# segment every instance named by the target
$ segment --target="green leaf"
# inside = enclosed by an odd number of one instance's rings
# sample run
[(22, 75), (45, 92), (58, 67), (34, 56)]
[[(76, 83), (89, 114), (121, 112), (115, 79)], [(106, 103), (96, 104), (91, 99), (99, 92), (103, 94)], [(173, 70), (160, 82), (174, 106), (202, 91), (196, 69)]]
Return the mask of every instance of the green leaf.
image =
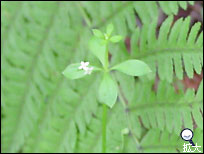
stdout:
[(114, 28), (113, 24), (109, 24), (106, 29), (106, 32), (108, 36), (110, 36), (114, 29)]
[(121, 39), (122, 41), (122, 36), (118, 35), (116, 35), (110, 38), (110, 40), (111, 42), (116, 43), (120, 41)]
[(98, 98), (101, 103), (105, 103), (107, 105), (112, 108), (116, 102), (117, 96), (117, 86), (115, 82), (110, 75), (111, 74), (104, 74), (104, 76), (99, 88), (99, 93)]
[(101, 40), (96, 38), (97, 37), (94, 37), (90, 40), (89, 45), (89, 49), (100, 61), (104, 66), (105, 64), (105, 55), (106, 47), (104, 43), (103, 44)]
[(81, 70), (77, 68), (80, 66), (80, 63), (74, 63), (76, 64), (71, 64), (64, 70), (63, 75), (69, 79), (73, 79), (71, 80), (81, 78), (85, 76), (86, 75), (84, 70)]
[(141, 76), (147, 74), (151, 72), (151, 70), (147, 64), (142, 61), (138, 60), (128, 60), (126, 61), (125, 61), (113, 67), (112, 70), (117, 70), (124, 73), (128, 75), (135, 76)]
[(104, 36), (102, 32), (100, 30), (96, 29), (92, 29), (94, 36), (96, 36), (98, 38), (104, 38)]

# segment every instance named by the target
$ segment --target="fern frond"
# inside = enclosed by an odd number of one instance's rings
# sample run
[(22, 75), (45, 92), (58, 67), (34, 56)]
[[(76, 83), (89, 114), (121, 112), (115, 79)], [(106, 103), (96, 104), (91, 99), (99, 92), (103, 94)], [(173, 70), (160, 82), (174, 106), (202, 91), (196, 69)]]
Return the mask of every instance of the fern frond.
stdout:
[(91, 22), (92, 27), (101, 27), (105, 25), (106, 23), (113, 22), (116, 28), (116, 33), (118, 33), (124, 36), (128, 33), (128, 29), (129, 30), (133, 31), (135, 29), (136, 25), (136, 19), (134, 13), (136, 12), (140, 19), (143, 24), (148, 23), (157, 19), (159, 14), (159, 9), (161, 8), (168, 15), (177, 14), (179, 6), (183, 8), (183, 9), (187, 9), (187, 6), (188, 2), (158, 2), (158, 3), (154, 1), (150, 2), (146, 2), (138, 1), (136, 2), (100, 2), (101, 3), (93, 2), (83, 2), (82, 1), (81, 6), (87, 14), (87, 18), (89, 18)]
[(202, 33), (198, 34), (201, 27), (200, 22), (193, 25), (191, 29), (189, 28), (190, 24), (190, 18), (180, 19), (172, 25), (172, 17), (168, 17), (164, 22), (160, 28), (158, 38), (156, 38), (156, 22), (143, 26), (141, 31), (136, 29), (132, 37), (131, 42), (131, 48), (133, 57), (137, 59), (141, 59), (147, 62), (152, 69), (156, 73), (158, 67), (158, 72), (160, 79), (165, 80), (172, 82), (173, 78), (174, 70), (176, 75), (179, 79), (183, 79), (184, 72), (183, 67), (184, 67), (186, 74), (187, 72), (188, 77), (193, 78), (194, 70), (199, 74), (201, 74), (203, 63), (203, 40)]
[[(18, 151), (23, 144), (30, 131), (33, 126), (34, 121), (36, 120), (40, 104), (39, 99), (43, 103), (42, 95), (49, 91), (45, 92), (45, 86), (49, 86), (47, 81), (37, 74), (35, 68), (36, 60), (41, 56), (43, 48), (44, 48), (42, 40), (46, 39), (48, 32), (45, 32), (50, 25), (52, 20), (51, 16), (50, 11), (56, 7), (49, 7), (45, 8), (36, 6), (29, 10), (26, 10), (32, 6), (28, 3), (23, 3), (18, 18), (18, 24), (16, 21), (15, 29), (11, 29), (10, 34), (13, 37), (8, 37), (8, 41), (6, 42), (6, 46), (4, 46), (4, 51), (2, 55), (2, 59), (6, 59), (5, 65), (2, 69), (2, 75), (6, 82), (2, 90), (5, 91), (6, 112), (5, 119), (2, 124), (4, 128), (11, 128), (10, 130), (4, 129), (2, 135), (3, 144), (2, 148), (4, 152), (14, 152)], [(37, 9), (42, 15), (46, 16), (46, 20), (42, 20), (42, 18), (38, 18), (39, 13), (34, 14), (31, 12)], [(31, 24), (36, 24), (39, 22), (41, 25), (34, 28), (28, 27)], [(29, 16), (33, 16), (29, 19), (37, 19), (32, 21), (27, 21)], [(45, 31), (44, 35), (35, 35)], [(23, 32), (21, 31), (22, 27), (26, 30)], [(27, 37), (32, 38), (27, 40)], [(41, 84), (43, 80), (44, 84)], [(38, 82), (41, 80), (41, 83)], [(52, 4), (48, 4), (51, 6)], [(38, 44), (40, 47), (39, 49)]]
[[(4, 42), (9, 38), (7, 37), (11, 37), (9, 32), (10, 32), (13, 27), (13, 25), (15, 25), (17, 21), (16, 21), (19, 15), (19, 11), (17, 10), (20, 10), (22, 5), (22, 3), (16, 2), (1, 2), (1, 16), (4, 21), (2, 22), (1, 20), (1, 49), (2, 49), (3, 46), (3, 49), (5, 45)], [(1, 51), (1, 55), (2, 53), (4, 50), (1, 50)]]
[(157, 93), (152, 92), (152, 87), (150, 83), (144, 83), (136, 85), (135, 94), (134, 92), (134, 97), (130, 105), (131, 114), (132, 118), (139, 122), (138, 118), (142, 121), (141, 125), (148, 129), (153, 128), (157, 128), (162, 131), (166, 129), (171, 133), (172, 132), (179, 134), (179, 132), (182, 128), (182, 126), (193, 129), (193, 118), (196, 119), (197, 125), (199, 128), (203, 129), (202, 119), (203, 119), (201, 111), (203, 107), (203, 96), (201, 97), (203, 89), (203, 83), (201, 82), (199, 90), (195, 96), (194, 90), (188, 90), (185, 94), (180, 91), (179, 93), (176, 93), (174, 88), (168, 84), (161, 82), (158, 87)]
[[(183, 152), (183, 147), (184, 143), (187, 144), (189, 143), (184, 141), (183, 141), (179, 135), (174, 133), (170, 133), (166, 131), (159, 131), (156, 129), (152, 129), (148, 131), (147, 132), (141, 141), (142, 149), (144, 153), (174, 153)], [(199, 129), (195, 129), (194, 132), (194, 137), (193, 139), (195, 143), (200, 146), (203, 144), (202, 138), (201, 136), (203, 135), (203, 131)], [(139, 151), (132, 145), (132, 140), (130, 139), (126, 139), (126, 144), (124, 152), (129, 153), (135, 153)], [(199, 148), (200, 151), (203, 151), (203, 148)], [(192, 149), (193, 151), (193, 148)]]
[(189, 88), (184, 94), (183, 90), (176, 91), (174, 87), (170, 84), (164, 81), (160, 81), (156, 90), (155, 87), (155, 82), (150, 80), (149, 82), (136, 82), (132, 81), (129, 77), (121, 73), (117, 73), (116, 78), (121, 88), (120, 89), (123, 99), (127, 105), (128, 110), (130, 110), (129, 117), (131, 122), (134, 127), (134, 134), (138, 137), (142, 137), (142, 128), (151, 129), (156, 128), (162, 131), (165, 130), (169, 131), (170, 133), (174, 132), (178, 134), (180, 133), (179, 131), (184, 127), (193, 129), (195, 126), (203, 130), (203, 119), (202, 115), (203, 111), (203, 80), (200, 84), (199, 88), (197, 92)]
[[(2, 153), (13, 152), (53, 152), (57, 153), (88, 152), (101, 152), (101, 106), (97, 100), (97, 91), (100, 77), (96, 76), (90, 76), (81, 80), (71, 81), (66, 80), (61, 73), (69, 63), (87, 60), (94, 64), (98, 62), (94, 57), (88, 54), (87, 44), (92, 35), (90, 29), (94, 27), (104, 28), (107, 23), (113, 22), (116, 28), (115, 32), (127, 36), (131, 31), (135, 32), (132, 38), (132, 53), (134, 58), (144, 59), (155, 71), (158, 63), (159, 74), (162, 79), (172, 80), (174, 68), (178, 78), (183, 79), (183, 64), (188, 75), (192, 76), (194, 68), (199, 75), (203, 66), (202, 49), (203, 40), (202, 33), (198, 36), (199, 24), (195, 24), (189, 32), (189, 19), (179, 20), (172, 27), (172, 21), (169, 17), (160, 29), (159, 38), (156, 37), (156, 21), (160, 7), (168, 15), (176, 14), (179, 6), (186, 10), (188, 2), (172, 2), (166, 10), (165, 6), (159, 2), (43, 2), (1, 2), (2, 13), (1, 56), (1, 125)], [(128, 108), (124, 108), (119, 101), (109, 113), (107, 129), (107, 152), (144, 152), (156, 147), (158, 152), (167, 145), (163, 140), (158, 141), (158, 134), (162, 134), (166, 138), (167, 134), (171, 136), (177, 135), (182, 125), (192, 128), (194, 120), (200, 134), (203, 129), (202, 123), (203, 103), (203, 91), (202, 82), (196, 94), (191, 89), (185, 93), (175, 93), (171, 85), (164, 82), (160, 83), (158, 94), (152, 91), (153, 82), (145, 83), (123, 74), (116, 76), (128, 102)], [(111, 51), (113, 63), (129, 58), (129, 54), (126, 50), (125, 44), (121, 43)], [(136, 29), (136, 14), (143, 24), (142, 29)], [(161, 146), (155, 145), (151, 146), (145, 141), (155, 138), (154, 142), (159, 142)], [(173, 151), (178, 147), (174, 147), (169, 149)], [(178, 120), (172, 122), (172, 117)], [(179, 115), (174, 115), (176, 110)], [(154, 128), (160, 129), (155, 132)], [(139, 149), (135, 148), (139, 145)]]
[[(115, 109), (109, 113), (109, 117), (107, 130), (108, 134), (107, 142), (107, 152), (118, 153), (122, 152), (127, 153), (137, 153), (140, 151), (147, 153), (150, 152), (178, 152), (182, 152), (185, 141), (182, 140), (180, 136), (180, 132), (176, 133), (174, 132), (170, 133), (167, 129), (161, 131), (156, 128), (152, 128), (147, 130), (143, 129), (142, 132), (143, 135), (139, 137), (140, 145), (140, 149), (137, 148), (132, 133), (136, 132), (130, 132), (122, 136), (122, 131), (126, 128), (128, 129), (127, 119), (125, 117), (125, 112), (122, 107), (119, 101)], [(80, 153), (81, 152), (85, 153), (96, 152), (101, 151), (101, 115), (100, 117), (102, 111), (100, 107), (97, 113), (99, 113), (92, 120), (85, 135), (80, 135), (78, 139), (78, 143), (76, 147), (76, 152)], [(202, 145), (202, 135), (203, 130), (198, 128), (194, 130), (194, 140), (198, 145)], [(137, 127), (133, 129), (136, 131), (139, 128)], [(201, 150), (203, 149), (198, 149)]]
[[(55, 2), (46, 3), (46, 5), (41, 2), (35, 4), (23, 2), (21, 11), (18, 20), (21, 25), (16, 23), (15, 29), (10, 32), (12, 36), (6, 42), (6, 46), (2, 55), (2, 59), (4, 63), (2, 70), (2, 79), (4, 82), (2, 89), (5, 94), (5, 118), (2, 123), (3, 127), (2, 134), (2, 138), (3, 142), (2, 149), (3, 152), (15, 152), (19, 151), (32, 131), (36, 126), (41, 114), (49, 103), (50, 101), (48, 98), (56, 91), (63, 82), (61, 72), (66, 67), (68, 59), (73, 59), (73, 55), (71, 53), (67, 53), (70, 49), (72, 52), (76, 45), (78, 33), (74, 33), (72, 28), (69, 29), (69, 21), (72, 22), (73, 18), (68, 19), (64, 21), (65, 16), (64, 11), (68, 12), (66, 7)], [(50, 104), (51, 107), (47, 109), (49, 114), (52, 107)], [(57, 24), (61, 21), (61, 27)], [(21, 32), (22, 26), (25, 31)], [(61, 31), (59, 34), (59, 27)], [(46, 120), (45, 125), (48, 124)], [(80, 53), (79, 51), (75, 56)], [(79, 27), (73, 27), (77, 29)]]
[[(10, 3), (6, 2), (1, 2), (1, 16), (4, 21), (1, 21), (1, 56), (3, 51), (4, 52), (3, 48), (5, 48), (5, 43), (11, 36), (9, 32), (12, 31), (13, 25), (15, 25), (16, 19), (18, 15), (18, 11), (21, 7), (21, 3), (15, 2), (11, 2), (12, 4), (11, 6)], [(5, 93), (3, 89), (2, 88), (4, 83), (6, 82), (5, 79), (1, 78), (1, 96), (1, 107), (5, 107), (5, 98), (4, 100)], [(1, 64), (6, 64), (4, 59), (1, 59)]]
[[(96, 96), (94, 94), (96, 90), (97, 81), (89, 78), (85, 80), (70, 83), (65, 82), (65, 79), (61, 77), (55, 88), (49, 95), (45, 105), (40, 113), (39, 119), (32, 131), (31, 135), (23, 150), (25, 152), (73, 152), (76, 142), (77, 134), (79, 133), (84, 134), (86, 130), (86, 124), (87, 126), (92, 118), (91, 115), (96, 112), (97, 108)], [(77, 38), (75, 35), (80, 35), (81, 38), (89, 37), (90, 34), (86, 31), (75, 34), (70, 31), (70, 28), (67, 32), (67, 21), (63, 23), (66, 25), (61, 25), (64, 30), (60, 35), (62, 43), (58, 42), (58, 49), (61, 53), (58, 60), (60, 66), (64, 66), (64, 68), (60, 68), (60, 71), (66, 67), (67, 63), (66, 61), (71, 59), (74, 61), (79, 61), (80, 59), (84, 59), (86, 55), (86, 51), (83, 46), (86, 45), (88, 40), (84, 40), (76, 41)], [(58, 16), (59, 20), (63, 20), (64, 15), (64, 11), (67, 11), (68, 5), (63, 6), (61, 5)], [(63, 49), (65, 43), (70, 44), (73, 49), (67, 49), (76, 53), (73, 54), (67, 54), (67, 51)], [(67, 40), (66, 36), (70, 36), (71, 33), (74, 36)], [(52, 96), (59, 88), (60, 91), (52, 97)], [(77, 87), (76, 92), (72, 87)], [(87, 87), (91, 87), (89, 91), (87, 91)], [(71, 17), (70, 22), (74, 21)], [(74, 97), (66, 97), (70, 95)], [(59, 35), (59, 34), (56, 30), (56, 34)], [(54, 134), (51, 137), (50, 134)], [(73, 38), (76, 38), (74, 41)], [(63, 58), (68, 57), (65, 59)], [(65, 126), (67, 127), (60, 127)]]
[[(82, 90), (77, 93), (70, 89), (67, 88), (71, 85), (68, 83), (63, 83), (60, 89), (61, 89), (54, 99), (54, 101), (52, 97), (49, 102), (52, 103), (43, 110), (46, 113), (42, 113), (40, 120), (36, 125), (36, 128), (33, 129), (33, 133), (25, 149), (25, 152), (33, 152), (31, 151), (38, 152), (66, 152), (70, 153), (74, 152), (77, 137), (79, 133), (83, 135), (86, 131), (86, 127), (89, 123), (92, 118), (92, 114), (95, 114), (97, 110), (98, 104), (96, 100), (96, 96), (93, 95), (97, 85), (98, 85), (98, 81), (89, 80), (88, 82), (86, 79), (86, 84), (79, 83), (78, 86)], [(87, 86), (91, 86), (89, 90), (85, 89)], [(67, 94), (72, 94), (72, 97), (67, 97)], [(38, 129), (38, 131), (35, 130)]]
[(185, 2), (183, 1), (167, 1), (169, 2), (158, 1), (159, 5), (162, 9), (167, 15), (172, 14), (172, 13), (176, 15), (178, 13), (179, 7), (180, 7), (185, 10), (187, 9), (187, 6), (189, 2), (190, 5), (192, 5), (195, 3), (192, 1), (190, 1), (189, 0), (187, 4), (186, 0)]

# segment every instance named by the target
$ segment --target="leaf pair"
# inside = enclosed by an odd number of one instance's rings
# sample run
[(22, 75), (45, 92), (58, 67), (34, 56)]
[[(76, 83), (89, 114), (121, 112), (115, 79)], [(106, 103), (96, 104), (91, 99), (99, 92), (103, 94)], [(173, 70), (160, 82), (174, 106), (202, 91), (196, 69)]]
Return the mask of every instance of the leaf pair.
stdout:
[(109, 41), (113, 43), (116, 43), (120, 41), (121, 39), (122, 41), (122, 36), (118, 35), (112, 36), (111, 35), (114, 29), (113, 24), (109, 24), (106, 29), (106, 33), (103, 34), (100, 30), (96, 29), (94, 29), (92, 30), (95, 37), (101, 39), (105, 41)]
[[(99, 101), (106, 104), (107, 105), (112, 108), (116, 102), (118, 93), (118, 89), (117, 86), (116, 81), (113, 80), (110, 74), (111, 73), (105, 73), (99, 88)], [(151, 72), (151, 70), (148, 65), (143, 62), (139, 60), (127, 60), (111, 68), (111, 70), (116, 70), (120, 72), (124, 73), (131, 76), (141, 76), (147, 74)]]
[[(104, 75), (99, 88), (98, 97), (100, 102), (104, 103), (110, 107), (112, 108), (116, 101), (118, 92), (117, 87), (116, 81), (113, 80), (110, 74), (111, 73), (104, 73)], [(144, 62), (137, 60), (127, 60), (111, 68), (111, 70), (116, 70), (120, 72), (124, 73), (131, 76), (141, 76), (150, 73), (151, 71), (147, 64), (144, 63)], [(68, 66), (63, 73), (68, 79), (78, 79), (83, 77), (86, 75), (83, 70), (79, 70), (80, 63), (76, 63)], [(100, 70), (99, 68), (95, 67), (94, 70), (96, 71)]]

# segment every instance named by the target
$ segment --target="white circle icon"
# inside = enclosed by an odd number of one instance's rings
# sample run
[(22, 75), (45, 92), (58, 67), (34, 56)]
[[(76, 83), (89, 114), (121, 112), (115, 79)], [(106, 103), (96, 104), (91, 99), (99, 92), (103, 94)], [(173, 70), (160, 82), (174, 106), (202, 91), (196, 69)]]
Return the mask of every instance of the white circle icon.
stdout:
[(186, 141), (188, 141), (192, 140), (193, 136), (193, 134), (192, 130), (191, 130), (187, 128), (183, 130), (182, 129), (181, 135), (182, 139)]

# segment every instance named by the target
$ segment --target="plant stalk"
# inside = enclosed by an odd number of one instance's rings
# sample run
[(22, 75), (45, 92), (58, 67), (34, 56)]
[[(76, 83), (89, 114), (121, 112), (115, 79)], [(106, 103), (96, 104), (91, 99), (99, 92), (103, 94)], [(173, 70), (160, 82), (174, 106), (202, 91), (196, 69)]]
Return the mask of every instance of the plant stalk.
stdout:
[(109, 57), (108, 46), (108, 42), (106, 42), (106, 46), (105, 57), (105, 64), (104, 68), (107, 73), (109, 66)]
[[(103, 105), (103, 109), (102, 124), (102, 153), (106, 153), (106, 138), (107, 122), (107, 112), (108, 108), (106, 104), (104, 102)], [(105, 72), (107, 72), (109, 67), (108, 47), (108, 40), (106, 43), (105, 59), (105, 67), (104, 65)]]
[(102, 153), (106, 153), (106, 132), (107, 118), (107, 105), (105, 104), (103, 104), (103, 110), (102, 125)]

